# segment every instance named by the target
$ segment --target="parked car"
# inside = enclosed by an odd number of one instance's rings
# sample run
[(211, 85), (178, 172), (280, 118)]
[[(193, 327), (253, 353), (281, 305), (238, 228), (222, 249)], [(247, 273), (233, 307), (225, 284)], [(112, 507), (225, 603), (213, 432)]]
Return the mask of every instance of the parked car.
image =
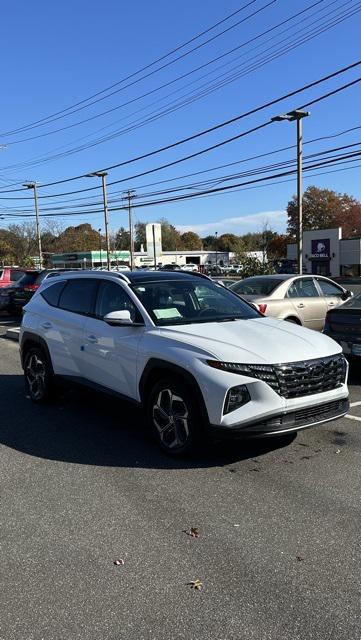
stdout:
[(181, 272), (131, 272), (127, 274), (91, 271), (61, 274), (55, 279), (46, 279), (25, 308), (20, 334), (21, 359), (29, 395), (34, 402), (41, 403), (50, 398), (57, 377), (62, 377), (130, 399), (144, 408), (149, 424), (161, 447), (170, 454), (180, 454), (188, 451), (208, 433), (226, 437), (278, 435), (316, 425), (342, 416), (348, 411), (347, 364), (339, 345), (327, 336), (263, 316), (247, 302), (203, 275)]
[(169, 263), (171, 264), (166, 264), (161, 266), (159, 269), (161, 271), (180, 271), (181, 269), (182, 268), (178, 265), (174, 263)]
[(261, 313), (307, 327), (321, 331), (324, 325), (326, 314), (328, 310), (341, 304), (354, 294), (327, 278), (320, 276), (295, 276), (283, 274), (270, 275), (250, 277), (238, 282), (231, 286), (232, 290), (243, 298), (257, 305)]
[(0, 288), (6, 287), (16, 282), (24, 275), (25, 269), (20, 268), (16, 267), (0, 267)]
[(65, 269), (62, 269), (27, 270), (10, 293), (10, 299), (7, 311), (16, 315), (21, 315), (23, 307), (26, 305), (45, 279), (58, 276), (62, 273), (71, 270)]
[(192, 263), (188, 263), (188, 264), (181, 265), (181, 270), (183, 271), (194, 272), (198, 272), (198, 265)]
[(361, 358), (361, 294), (358, 295), (350, 299), (340, 307), (328, 311), (325, 322), (324, 333), (338, 342), (342, 348), (344, 353), (349, 357)]

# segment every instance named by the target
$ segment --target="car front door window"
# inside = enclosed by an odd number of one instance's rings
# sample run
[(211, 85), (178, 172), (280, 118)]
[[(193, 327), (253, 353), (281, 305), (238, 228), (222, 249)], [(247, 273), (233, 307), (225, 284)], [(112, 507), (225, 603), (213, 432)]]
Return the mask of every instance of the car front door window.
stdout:
[(140, 313), (135, 305), (127, 294), (123, 289), (122, 286), (112, 282), (105, 282), (101, 284), (99, 289), (96, 303), (95, 314), (97, 318), (102, 319), (109, 313), (114, 311), (127, 310), (129, 311), (132, 322), (142, 322), (142, 318)]

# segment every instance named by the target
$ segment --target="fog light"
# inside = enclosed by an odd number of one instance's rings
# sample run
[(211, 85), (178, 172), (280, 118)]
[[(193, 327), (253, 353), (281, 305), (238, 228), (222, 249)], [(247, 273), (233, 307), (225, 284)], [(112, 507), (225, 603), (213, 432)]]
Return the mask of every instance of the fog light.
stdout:
[(246, 385), (241, 385), (232, 388), (228, 391), (225, 402), (224, 409), (224, 414), (229, 413), (237, 409), (247, 403), (251, 400), (249, 392)]

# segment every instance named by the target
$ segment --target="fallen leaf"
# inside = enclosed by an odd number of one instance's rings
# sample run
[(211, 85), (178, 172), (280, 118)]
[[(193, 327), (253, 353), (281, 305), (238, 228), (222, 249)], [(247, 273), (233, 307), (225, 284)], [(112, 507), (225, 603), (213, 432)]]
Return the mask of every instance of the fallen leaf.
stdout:
[(197, 590), (201, 590), (203, 587), (203, 583), (198, 579), (193, 581), (186, 583), (192, 587), (190, 588)]
[(114, 561), (114, 565), (119, 566), (123, 566), (125, 563), (123, 559), (118, 559)]
[(184, 534), (185, 533), (191, 537), (195, 538), (199, 538), (200, 536), (200, 532), (198, 527), (191, 527), (190, 530), (184, 530)]
[(338, 449), (334, 452), (337, 454), (338, 454), (342, 451), (339, 449)]
[(297, 561), (302, 561), (305, 559), (301, 556), (296, 556)]

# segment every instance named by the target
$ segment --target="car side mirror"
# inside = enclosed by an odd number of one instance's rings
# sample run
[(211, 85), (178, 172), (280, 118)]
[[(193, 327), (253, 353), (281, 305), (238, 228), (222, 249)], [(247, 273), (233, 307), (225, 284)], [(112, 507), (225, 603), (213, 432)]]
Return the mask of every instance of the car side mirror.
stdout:
[(346, 300), (353, 296), (353, 292), (349, 290), (346, 290), (342, 293), (341, 298), (342, 300)]
[(103, 320), (111, 326), (140, 326), (144, 324), (141, 322), (133, 322), (131, 318), (130, 310), (118, 310), (109, 313), (104, 316)]

